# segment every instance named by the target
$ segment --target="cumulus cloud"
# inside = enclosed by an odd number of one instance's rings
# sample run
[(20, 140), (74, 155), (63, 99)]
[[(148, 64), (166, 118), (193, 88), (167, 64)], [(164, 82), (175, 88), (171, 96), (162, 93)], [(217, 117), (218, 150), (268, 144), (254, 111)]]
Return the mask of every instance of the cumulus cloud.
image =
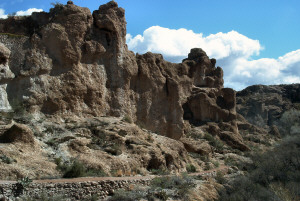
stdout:
[(44, 10), (35, 8), (29, 8), (28, 10), (24, 11), (23, 10), (19, 11), (16, 12), (16, 16), (23, 16), (30, 15), (34, 12), (41, 12)]
[(144, 53), (148, 51), (160, 53), (167, 57), (173, 62), (180, 62), (181, 59), (187, 56), (191, 48), (200, 47), (206, 51), (208, 55), (217, 59), (220, 59), (235, 55), (237, 57), (241, 56), (248, 57), (254, 54), (258, 54), (261, 48), (259, 41), (250, 39), (235, 31), (233, 31), (226, 33), (222, 33), (212, 34), (206, 37), (204, 37), (202, 33), (196, 34), (192, 30), (180, 29), (177, 30), (165, 28), (157, 26), (153, 26), (144, 31), (143, 35), (138, 35), (133, 37), (128, 33), (127, 38), (128, 47), (132, 50), (136, 52)]
[[(22, 11), (18, 11), (14, 14), (17, 16), (23, 16), (30, 15), (34, 12), (41, 12), (44, 10), (40, 9), (34, 8), (29, 8), (29, 9), (25, 11), (21, 10)], [(0, 19), (5, 19), (9, 16), (6, 14), (5, 15), (5, 11), (4, 9), (0, 9)]]
[(300, 49), (295, 51), (288, 53), (278, 58), (263, 58), (255, 60), (251, 60), (248, 58), (238, 58), (231, 60), (228, 58), (221, 59), (218, 64), (224, 67), (226, 86), (232, 87), (237, 89), (241, 89), (254, 84), (283, 84), (300, 83)]
[(258, 40), (251, 39), (235, 31), (231, 31), (227, 33), (218, 33), (205, 36), (201, 33), (195, 33), (191, 30), (183, 29), (169, 29), (158, 26), (154, 26), (145, 30), (143, 35), (138, 35), (134, 37), (128, 33), (126, 38), (129, 49), (135, 52), (141, 53), (145, 53), (149, 51), (163, 54), (165, 59), (172, 62), (181, 62), (182, 58), (186, 58), (191, 48), (199, 47), (206, 51), (209, 57), (216, 58), (217, 64), (224, 68), (224, 74), (225, 86), (239, 90), (247, 86), (255, 84), (270, 84), (293, 83), (300, 82), (300, 49), (286, 54), (278, 58), (264, 58), (253, 60), (251, 56), (257, 56), (263, 48)]
[(5, 15), (5, 10), (4, 10), (0, 8), (0, 19), (4, 19), (7, 18), (7, 15)]

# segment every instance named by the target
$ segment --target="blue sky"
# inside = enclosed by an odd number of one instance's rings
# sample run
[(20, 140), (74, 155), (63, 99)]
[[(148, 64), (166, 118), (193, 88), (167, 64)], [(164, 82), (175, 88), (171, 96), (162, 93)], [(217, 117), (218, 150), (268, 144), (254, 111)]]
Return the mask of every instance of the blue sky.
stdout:
[[(127, 39), (129, 49), (141, 53), (148, 51), (162, 53), (167, 60), (174, 62), (178, 62), (187, 55), (189, 49), (194, 46), (203, 48), (211, 57), (215, 57), (225, 73), (225, 86), (241, 89), (252, 84), (272, 84), (300, 82), (300, 0), (294, 0), (191, 0), (187, 1), (177, 0), (154, 0), (150, 1), (140, 0), (117, 0), (118, 4), (126, 10), (127, 30), (129, 34)], [(25, 11), (30, 8), (42, 9), (47, 12), (51, 6), (51, 2), (60, 2), (64, 4), (68, 1), (28, 0), (0, 0), (0, 16), (22, 10)], [(73, 0), (76, 5), (87, 7), (92, 11), (108, 1), (80, 0)]]

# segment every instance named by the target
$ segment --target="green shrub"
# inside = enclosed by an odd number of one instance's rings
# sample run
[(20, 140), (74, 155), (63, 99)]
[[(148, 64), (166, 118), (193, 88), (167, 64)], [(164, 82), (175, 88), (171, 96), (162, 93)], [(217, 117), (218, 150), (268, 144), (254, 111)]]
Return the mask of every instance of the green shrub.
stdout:
[(220, 165), (218, 161), (212, 161), (212, 163), (213, 163), (215, 167), (219, 167)]
[(14, 197), (18, 197), (24, 194), (24, 192), (30, 184), (32, 181), (31, 179), (27, 177), (24, 177), (20, 179), (13, 185), (12, 192), (14, 196)]
[(296, 135), (300, 134), (300, 110), (299, 110), (291, 109), (293, 110), (285, 111), (283, 114), (277, 124), (278, 124), (278, 128), (280, 132), (281, 135)]
[(97, 169), (87, 168), (86, 172), (85, 172), (84, 176), (93, 177), (102, 177), (109, 176), (101, 169)]
[(173, 184), (172, 179), (171, 181), (171, 177), (158, 177), (154, 178), (151, 182), (151, 186), (156, 187), (154, 188), (158, 187), (164, 189), (170, 189), (174, 187)]
[(72, 163), (63, 163), (61, 158), (55, 158), (55, 162), (57, 165), (57, 169), (61, 171), (63, 175), (63, 178), (67, 178), (86, 177), (90, 177), (88, 176), (97, 177), (103, 177), (108, 175), (101, 169), (88, 168), (81, 162), (76, 159), (72, 159), (71, 162)]
[(226, 157), (224, 161), (225, 165), (230, 166), (237, 166), (237, 162), (233, 157), (229, 156), (227, 157)]
[(18, 161), (16, 161), (16, 160), (5, 155), (1, 155), (0, 157), (0, 161), (1, 161), (7, 164), (11, 164)]
[(218, 171), (215, 178), (218, 183), (223, 184), (224, 184), (226, 180), (223, 173), (219, 171)]
[(158, 177), (154, 178), (151, 182), (151, 186), (155, 188), (170, 189), (176, 188), (180, 188), (184, 186), (194, 186), (193, 180), (191, 177), (184, 175), (180, 176), (172, 176), (170, 177), (166, 176), (162, 177)]
[(193, 131), (188, 132), (186, 135), (186, 137), (188, 137), (196, 140), (201, 139), (201, 135), (199, 133), (192, 130)]
[(151, 188), (154, 189), (155, 189), (156, 193), (158, 190), (167, 189), (171, 189), (175, 190), (177, 196), (181, 198), (183, 198), (187, 196), (195, 187), (196, 186), (194, 182), (193, 181), (192, 177), (190, 177), (186, 175), (181, 175), (183, 176), (162, 177), (158, 177), (154, 178), (151, 182)]
[(209, 162), (205, 162), (205, 165), (204, 170), (210, 170), (211, 168), (211, 166)]
[(54, 7), (52, 8), (50, 8), (49, 13), (55, 16), (56, 15), (63, 10), (64, 6), (64, 5), (58, 2), (54, 3), (52, 3), (50, 4)]
[[(271, 150), (260, 154), (258, 153), (252, 156), (253, 163), (244, 165), (248, 173), (244, 176), (241, 176), (230, 182), (230, 186), (226, 185), (225, 190), (220, 192), (220, 199), (225, 201), (230, 200), (279, 200), (286, 200), (279, 196), (285, 196), (288, 194), (293, 196), (293, 200), (299, 200), (300, 184), (300, 135), (297, 136), (287, 137), (282, 140), (280, 144), (275, 147)], [(282, 192), (278, 192), (278, 187), (283, 186), (283, 188), (279, 189)]]
[(57, 145), (57, 143), (56, 138), (52, 138), (46, 142), (45, 143), (50, 146), (52, 146), (52, 147)]
[(67, 167), (63, 175), (64, 178), (72, 178), (81, 177), (85, 176), (86, 169), (84, 165), (80, 162), (76, 160), (72, 163), (72, 165), (68, 167)]
[(124, 121), (128, 123), (132, 123), (133, 122), (131, 117), (129, 115), (125, 115), (123, 118), (123, 122)]
[(139, 190), (137, 190), (127, 191), (123, 189), (118, 189), (120, 190), (115, 191), (112, 197), (107, 200), (112, 201), (135, 201), (139, 200), (145, 196), (146, 196), (146, 192)]
[(156, 193), (156, 197), (163, 201), (169, 200), (168, 199), (169, 197), (166, 192), (167, 191), (161, 190)]
[(224, 143), (218, 139), (217, 139), (211, 135), (207, 133), (205, 133), (204, 138), (205, 139), (209, 142), (209, 144), (215, 148), (217, 152), (218, 151), (221, 152), (223, 151)]
[(196, 172), (196, 167), (194, 165), (190, 164), (189, 163), (186, 167), (187, 172), (192, 173)]

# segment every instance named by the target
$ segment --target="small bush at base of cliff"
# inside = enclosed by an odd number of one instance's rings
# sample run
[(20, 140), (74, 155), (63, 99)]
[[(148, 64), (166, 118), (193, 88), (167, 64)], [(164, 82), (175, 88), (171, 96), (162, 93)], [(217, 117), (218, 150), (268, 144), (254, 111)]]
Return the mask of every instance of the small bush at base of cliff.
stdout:
[(64, 173), (63, 177), (66, 178), (70, 178), (83, 177), (85, 175), (86, 169), (83, 164), (76, 160), (70, 165), (72, 166), (67, 167)]
[(88, 168), (81, 162), (76, 159), (72, 159), (70, 164), (65, 163), (64, 164), (60, 158), (56, 158), (55, 162), (57, 165), (57, 169), (61, 171), (63, 175), (63, 178), (67, 178), (86, 177), (91, 176), (96, 177), (100, 177), (107, 176), (107, 174), (101, 169)]
[(186, 167), (187, 172), (190, 173), (195, 173), (196, 171), (196, 167), (194, 165), (190, 164), (189, 163)]
[(0, 155), (0, 161), (1, 161), (7, 164), (11, 164), (18, 161), (16, 161), (16, 160), (5, 155)]
[(223, 142), (216, 138), (211, 135), (212, 134), (205, 133), (204, 138), (205, 139), (208, 141), (211, 146), (215, 148), (217, 152), (222, 152), (223, 150), (224, 145)]

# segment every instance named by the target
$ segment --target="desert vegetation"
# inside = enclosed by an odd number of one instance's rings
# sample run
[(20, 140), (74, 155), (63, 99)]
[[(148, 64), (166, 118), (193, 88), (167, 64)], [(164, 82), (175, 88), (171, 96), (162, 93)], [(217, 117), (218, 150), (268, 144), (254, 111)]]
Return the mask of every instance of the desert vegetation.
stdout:
[(290, 109), (292, 110), (285, 111), (281, 117), (277, 122), (277, 125), (280, 132), (283, 136), (288, 135), (300, 135), (300, 110), (294, 109)]
[(115, 192), (113, 196), (108, 201), (120, 201), (118, 200), (127, 201), (134, 201), (143, 199), (148, 201), (155, 200), (160, 200), (165, 201), (169, 199), (176, 199), (190, 201), (188, 200), (193, 200), (192, 195), (195, 189), (196, 185), (196, 180), (193, 178), (184, 174), (180, 176), (162, 176), (154, 178), (151, 182), (150, 186), (142, 188), (136, 187), (137, 188), (127, 190), (121, 189)]
[(234, 180), (228, 180), (220, 192), (220, 201), (257, 200), (292, 200), (300, 200), (300, 194), (300, 135), (294, 136), (287, 136), (277, 145), (271, 150), (261, 153), (256, 153), (251, 156), (253, 162), (248, 164), (244, 165), (245, 170), (244, 175), (236, 177)]

